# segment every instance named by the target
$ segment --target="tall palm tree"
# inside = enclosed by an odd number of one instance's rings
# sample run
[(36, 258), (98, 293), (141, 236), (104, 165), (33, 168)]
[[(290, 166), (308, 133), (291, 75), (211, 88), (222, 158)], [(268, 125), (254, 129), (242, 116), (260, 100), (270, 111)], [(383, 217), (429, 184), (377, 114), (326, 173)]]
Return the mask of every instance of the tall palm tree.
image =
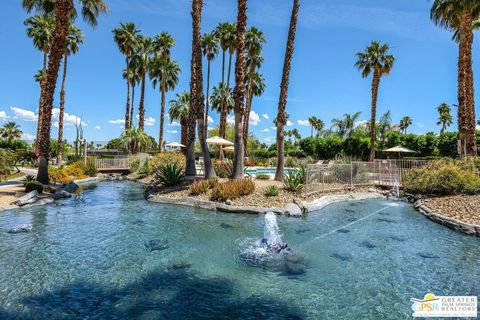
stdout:
[(245, 70), (245, 36), (247, 21), (246, 8), (247, 10), (247, 0), (238, 0), (237, 5), (236, 43), (235, 81), (234, 96), (235, 105), (234, 109), (235, 119), (234, 156), (233, 162), (232, 179), (239, 179), (244, 177), (244, 149), (243, 136), (244, 132), (243, 127), (243, 122), (245, 114)]
[(435, 24), (457, 33), (453, 36), (459, 44), (458, 75), (458, 117), (459, 137), (461, 149), (460, 156), (464, 157), (468, 155), (473, 156), (477, 156), (475, 112), (474, 87), (472, 63), (472, 49), (474, 37), (473, 29), (479, 25), (476, 21), (480, 19), (480, 2), (475, 0), (434, 0), (430, 15)]
[(375, 149), (376, 135), (375, 131), (376, 119), (376, 112), (378, 93), (381, 77), (389, 74), (393, 67), (395, 61), (395, 57), (389, 53), (390, 48), (388, 44), (382, 44), (376, 41), (374, 41), (362, 52), (356, 53), (357, 61), (355, 65), (362, 73), (362, 77), (367, 78), (373, 71), (372, 88), (371, 118), (370, 127), (370, 143), (371, 147), (370, 154), (370, 161), (375, 160)]
[(209, 102), (210, 92), (210, 79), (211, 63), (219, 52), (218, 38), (216, 37), (214, 32), (209, 33), (205, 33), (202, 37), (201, 41), (202, 49), (203, 54), (207, 60), (207, 81), (205, 109), (205, 114), (204, 125), (207, 131), (208, 125)]
[[(212, 93), (210, 98), (211, 106), (212, 110), (217, 111), (221, 116), (222, 111), (225, 107), (227, 114), (233, 111), (235, 102), (234, 102), (232, 90), (226, 87), (226, 85), (222, 85), (222, 83), (219, 83), (218, 86), (213, 86)], [(219, 132), (222, 130), (219, 126)], [(222, 122), (220, 121), (220, 127)], [(226, 118), (225, 121), (226, 124)]]
[(21, 131), (20, 126), (16, 123), (12, 121), (9, 121), (4, 124), (0, 129), (0, 137), (3, 139), (7, 140), (8, 142), (12, 142), (13, 140), (18, 139), (22, 136), (23, 132)]
[(295, 128), (290, 131), (291, 134), (294, 138), (295, 139), (294, 142), (295, 146), (297, 144), (300, 139), (301, 141), (301, 135), (298, 129), (296, 128)]
[(308, 121), (311, 127), (311, 137), (313, 137), (313, 132), (315, 123), (318, 118), (314, 116), (312, 116), (308, 118)]
[(141, 89), (139, 105), (139, 123), (138, 127), (140, 130), (144, 130), (145, 108), (144, 104), (145, 98), (145, 90), (146, 78), (150, 62), (152, 51), (153, 50), (151, 38), (140, 35), (137, 38), (137, 42), (138, 44), (134, 53), (132, 57), (132, 61), (138, 68), (141, 79)]
[(411, 118), (409, 116), (405, 116), (400, 120), (399, 127), (401, 131), (405, 134), (407, 133), (407, 128), (411, 126), (413, 122)]
[[(215, 36), (219, 39), (221, 49), (222, 49), (222, 85), (230, 89), (230, 79), (232, 60), (233, 55), (235, 51), (236, 43), (236, 26), (231, 23), (225, 22), (219, 24), (214, 31)], [(220, 123), (220, 136), (225, 139), (226, 122), (228, 113), (226, 109), (227, 107), (224, 105), (221, 110)], [(227, 80), (225, 83), (225, 60), (227, 50), (229, 54), (227, 74)]]
[(125, 147), (130, 153), (135, 154), (145, 151), (150, 147), (151, 143), (149, 136), (145, 132), (139, 128), (132, 126), (131, 128), (125, 129), (121, 136), (121, 140)]
[(181, 94), (177, 94), (175, 99), (170, 101), (170, 107), (169, 112), (170, 124), (174, 121), (179, 121), (181, 128), (181, 144), (186, 145), (187, 143), (187, 128), (188, 116), (190, 104), (190, 92), (182, 92)]
[[(244, 148), (247, 152), (247, 146), (249, 134), (250, 114), (252, 109), (253, 97), (257, 97), (261, 96), (264, 92), (266, 88), (266, 84), (265, 79), (260, 73), (255, 71), (253, 74), (253, 78), (248, 72), (245, 76), (245, 83), (248, 89), (247, 90), (248, 95), (246, 101), (246, 110), (244, 118), (244, 137), (243, 135), (244, 143)], [(248, 62), (247, 64), (246, 64), (248, 69)]]
[(165, 111), (165, 104), (166, 92), (170, 90), (174, 90), (179, 80), (180, 68), (177, 62), (169, 58), (165, 59), (163, 55), (156, 55), (152, 60), (150, 66), (150, 77), (153, 82), (153, 87), (155, 88), (158, 82), (159, 89), (161, 94), (160, 127), (159, 132), (159, 151), (161, 152), (163, 149), (164, 125)]
[(190, 93), (191, 99), (188, 120), (188, 134), (187, 145), (186, 168), (186, 175), (192, 176), (196, 175), (195, 160), (195, 129), (198, 125), (198, 135), (204, 161), (204, 166), (205, 178), (211, 178), (216, 177), (211, 160), (210, 154), (206, 140), (206, 132), (204, 123), (204, 107), (203, 84), (202, 56), (201, 37), (201, 20), (203, 0), (192, 0), (192, 49), (191, 70)]
[(324, 129), (325, 125), (322, 119), (316, 119), (313, 126), (316, 132), (316, 136), (317, 138), (319, 137), (322, 130)]
[[(22, 3), (27, 12), (36, 11), (43, 13), (49, 12), (53, 14), (55, 18), (55, 29), (53, 34), (52, 43), (49, 51), (48, 64), (45, 81), (41, 91), (41, 108), (42, 112), (41, 127), (37, 140), (38, 148), (38, 159), (39, 167), (37, 176), (37, 180), (42, 183), (47, 184), (49, 180), (48, 175), (48, 161), (50, 153), (50, 142), (51, 114), (57, 80), (61, 61), (67, 45), (68, 31), (71, 17), (76, 15), (76, 8), (73, 0), (57, 0), (53, 2), (42, 0), (23, 0)], [(81, 10), (81, 14), (85, 21), (91, 25), (97, 25), (97, 15), (108, 10), (107, 5), (101, 0), (79, 0)]]
[[(114, 40), (116, 43), (120, 52), (125, 56), (126, 68), (128, 71), (130, 64), (130, 60), (135, 51), (137, 44), (138, 37), (141, 31), (138, 29), (134, 23), (128, 22), (130, 23), (120, 23), (120, 27), (112, 30), (114, 36)], [(131, 83), (127, 78), (127, 98), (125, 116), (125, 128), (129, 128), (133, 119), (130, 119), (130, 89)]]
[(135, 89), (141, 82), (141, 77), (140, 70), (139, 66), (135, 64), (135, 60), (131, 60), (133, 61), (130, 61), (128, 70), (126, 69), (123, 70), (123, 78), (126, 80), (130, 81), (131, 93), (131, 100), (129, 120), (129, 125), (132, 126), (133, 124), (134, 118), (133, 118), (135, 106)]
[(333, 127), (336, 127), (338, 131), (339, 136), (343, 138), (347, 137), (351, 137), (354, 131), (356, 123), (361, 114), (361, 112), (357, 112), (353, 114), (346, 113), (344, 114), (343, 119), (333, 119), (332, 122)]
[(440, 131), (440, 134), (444, 133), (449, 126), (453, 124), (453, 117), (451, 113), (451, 107), (446, 103), (441, 103), (437, 108), (438, 114), (439, 112), (439, 117), (437, 123), (437, 125), (441, 125), (442, 127)]
[(59, 125), (58, 129), (57, 150), (57, 164), (61, 165), (63, 156), (62, 152), (63, 148), (63, 127), (64, 123), (65, 103), (65, 85), (67, 73), (68, 57), (69, 55), (77, 53), (79, 49), (79, 45), (83, 43), (84, 35), (79, 28), (78, 28), (72, 24), (69, 27), (69, 33), (67, 42), (67, 46), (64, 54), (63, 61), (63, 71), (61, 87), (60, 94), (60, 102)]
[[(36, 15), (26, 19), (24, 23), (27, 28), (27, 36), (32, 39), (35, 47), (43, 53), (43, 65), (41, 71), (37, 74), (39, 75), (38, 80), (41, 89), (42, 87), (42, 80), (46, 80), (47, 57), (48, 55), (52, 40), (55, 26), (55, 21), (52, 16), (43, 14), (44, 15)], [(41, 127), (40, 122), (42, 118), (41, 100), (39, 98), (39, 114), (38, 118), (37, 131), (37, 138)]]
[(283, 181), (285, 156), (284, 151), (284, 127), (287, 123), (287, 118), (286, 109), (288, 93), (290, 71), (291, 67), (291, 62), (293, 55), (297, 24), (298, 13), (300, 5), (300, 0), (293, 0), (293, 3), (288, 34), (281, 84), (276, 125), (277, 129), (276, 139), (277, 153), (277, 166), (275, 176), (275, 180), (279, 181)]

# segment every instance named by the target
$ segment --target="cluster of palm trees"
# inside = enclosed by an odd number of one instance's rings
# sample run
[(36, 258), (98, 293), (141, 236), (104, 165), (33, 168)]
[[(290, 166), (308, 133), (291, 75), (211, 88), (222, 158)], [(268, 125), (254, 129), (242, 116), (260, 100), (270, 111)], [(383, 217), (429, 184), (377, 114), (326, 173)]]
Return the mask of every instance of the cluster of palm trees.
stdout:
[[(52, 115), (52, 111), (57, 81), (61, 63), (64, 62), (64, 73), (62, 79), (61, 104), (60, 109), (64, 111), (65, 95), (65, 82), (67, 66), (66, 60), (69, 55), (76, 53), (84, 37), (78, 28), (73, 26), (79, 11), (85, 22), (93, 26), (97, 25), (97, 18), (99, 14), (107, 11), (109, 7), (101, 0), (22, 0), (22, 6), (28, 12), (35, 15), (26, 21), (27, 33), (33, 40), (35, 47), (43, 52), (43, 68), (36, 78), (40, 81), (40, 92), (38, 119), (38, 125), (36, 141), (39, 168), (37, 176), (37, 180), (44, 184), (48, 183), (48, 161), (50, 153), (50, 134)], [(59, 121), (59, 145), (62, 145), (63, 114), (61, 113)], [(60, 158), (62, 148), (59, 146)]]
[(125, 56), (126, 67), (123, 71), (123, 76), (127, 84), (127, 93), (125, 113), (125, 132), (134, 128), (135, 88), (140, 85), (140, 96), (138, 110), (138, 128), (143, 132), (145, 124), (145, 88), (148, 75), (150, 79), (154, 89), (158, 87), (161, 96), (160, 109), (160, 119), (159, 136), (158, 140), (161, 152), (163, 146), (166, 98), (166, 93), (171, 90), (174, 90), (177, 85), (179, 80), (180, 68), (177, 62), (171, 58), (171, 48), (176, 44), (174, 39), (168, 32), (163, 32), (152, 38), (143, 36), (135, 24), (131, 23), (121, 23), (119, 28), (113, 29), (114, 38), (119, 50)]

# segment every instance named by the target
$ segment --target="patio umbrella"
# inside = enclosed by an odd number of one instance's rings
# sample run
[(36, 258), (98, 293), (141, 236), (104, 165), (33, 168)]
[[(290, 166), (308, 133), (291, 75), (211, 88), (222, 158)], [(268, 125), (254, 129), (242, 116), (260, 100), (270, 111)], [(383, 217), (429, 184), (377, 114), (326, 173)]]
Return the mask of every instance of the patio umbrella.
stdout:
[(185, 148), (186, 146), (178, 142), (173, 142), (165, 144), (166, 147), (176, 147)]
[(222, 149), (225, 151), (234, 151), (235, 150), (233, 146), (229, 146)]
[(231, 142), (218, 136), (214, 136), (214, 137), (209, 138), (205, 141), (209, 144), (219, 145), (224, 146), (232, 146), (235, 144)]
[(407, 148), (399, 145), (385, 150), (383, 151), (385, 152), (389, 152), (398, 153), (400, 158), (400, 154), (403, 153), (418, 153), (418, 152)]

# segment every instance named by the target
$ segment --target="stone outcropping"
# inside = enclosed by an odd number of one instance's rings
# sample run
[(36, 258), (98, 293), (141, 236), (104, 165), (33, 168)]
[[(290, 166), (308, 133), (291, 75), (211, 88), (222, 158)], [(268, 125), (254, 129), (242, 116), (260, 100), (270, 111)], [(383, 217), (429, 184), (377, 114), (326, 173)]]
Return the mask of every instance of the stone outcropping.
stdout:
[(20, 207), (27, 205), (32, 204), (38, 201), (39, 197), (37, 190), (35, 190), (26, 194), (13, 203), (14, 204)]

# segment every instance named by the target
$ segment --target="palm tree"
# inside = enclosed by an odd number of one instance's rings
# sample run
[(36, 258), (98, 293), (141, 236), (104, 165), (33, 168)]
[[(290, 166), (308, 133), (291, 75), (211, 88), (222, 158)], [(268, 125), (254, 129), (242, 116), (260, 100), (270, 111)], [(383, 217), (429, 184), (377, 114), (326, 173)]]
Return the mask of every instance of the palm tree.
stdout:
[(474, 37), (473, 29), (479, 26), (476, 21), (480, 19), (480, 2), (473, 0), (435, 0), (431, 9), (430, 15), (435, 24), (447, 29), (455, 32), (454, 37), (459, 44), (458, 77), (458, 120), (460, 147), (460, 156), (464, 157), (468, 155), (473, 156), (477, 156), (476, 136), (474, 89), (472, 62), (472, 49)]
[(373, 41), (363, 52), (356, 53), (357, 61), (355, 65), (362, 73), (362, 77), (367, 78), (373, 70), (372, 89), (371, 118), (370, 127), (371, 148), (370, 153), (370, 161), (375, 160), (375, 146), (376, 136), (375, 132), (376, 118), (376, 112), (378, 93), (381, 77), (389, 74), (395, 62), (395, 57), (389, 54), (390, 47), (386, 44), (382, 44), (376, 41)]
[(175, 88), (178, 83), (179, 79), (180, 68), (177, 62), (172, 60), (169, 58), (165, 59), (163, 55), (156, 55), (152, 60), (150, 66), (150, 77), (153, 82), (154, 89), (158, 83), (161, 95), (160, 125), (159, 134), (159, 151), (161, 152), (163, 148), (164, 127), (165, 107), (165, 100), (166, 92)]
[[(263, 57), (260, 55), (264, 44), (266, 41), (262, 31), (254, 27), (247, 30), (245, 37), (246, 67), (247, 72), (245, 76), (245, 83), (247, 87), (246, 94), (246, 107), (244, 121), (243, 125), (244, 129), (243, 140), (244, 138), (245, 151), (247, 150), (247, 146), (249, 130), (249, 121), (254, 93), (254, 87), (257, 86), (257, 94), (261, 95), (265, 89), (265, 83), (263, 77), (258, 73), (256, 77), (256, 70), (260, 67), (263, 62)], [(258, 84), (261, 86), (259, 89)], [(256, 80), (261, 82), (254, 81)]]
[[(36, 15), (27, 19), (26, 19), (24, 23), (27, 28), (27, 36), (32, 39), (35, 47), (43, 53), (43, 66), (40, 72), (37, 74), (36, 79), (42, 89), (42, 80), (46, 80), (47, 57), (48, 55), (52, 40), (55, 26), (55, 21), (53, 17), (48, 15)], [(41, 127), (40, 122), (42, 118), (41, 102), (39, 98), (39, 112), (37, 128), (37, 138)]]
[[(36, 11), (43, 13), (53, 13), (55, 20), (55, 28), (49, 52), (47, 73), (45, 81), (41, 91), (41, 103), (42, 117), (39, 121), (41, 128), (37, 137), (38, 151), (38, 161), (39, 165), (37, 179), (41, 183), (47, 184), (49, 179), (48, 176), (48, 161), (50, 153), (50, 142), (51, 114), (57, 80), (61, 61), (67, 45), (68, 31), (71, 17), (76, 15), (76, 8), (73, 0), (57, 0), (53, 2), (42, 0), (25, 0), (21, 3), (27, 12)], [(79, 2), (81, 10), (81, 14), (86, 22), (93, 26), (97, 24), (97, 15), (108, 10), (107, 5), (101, 0), (91, 0), (87, 1), (81, 0)]]
[(150, 144), (150, 139), (148, 135), (144, 131), (139, 128), (133, 126), (125, 130), (122, 134), (121, 140), (125, 147), (130, 153), (135, 154), (145, 151), (149, 148)]
[(234, 97), (235, 105), (234, 109), (235, 119), (234, 157), (233, 162), (232, 179), (239, 179), (244, 177), (244, 149), (243, 136), (244, 132), (243, 127), (243, 122), (245, 114), (245, 70), (245, 36), (247, 21), (246, 8), (247, 10), (247, 0), (238, 0), (237, 5), (236, 45), (235, 79)]
[(296, 128), (294, 128), (294, 129), (290, 131), (291, 135), (293, 136), (295, 140), (294, 141), (295, 146), (300, 139), (301, 141), (301, 135), (298, 129)]
[(133, 63), (137, 66), (141, 79), (141, 89), (139, 105), (139, 123), (138, 127), (140, 130), (144, 130), (145, 109), (144, 105), (145, 97), (145, 88), (146, 78), (151, 57), (152, 49), (152, 38), (146, 37), (139, 35), (136, 40), (138, 45), (137, 44), (136, 50), (131, 58)]
[(181, 128), (181, 144), (186, 145), (187, 143), (187, 128), (188, 116), (190, 104), (190, 92), (182, 92), (181, 94), (177, 94), (175, 99), (170, 101), (170, 107), (169, 112), (170, 124), (174, 121), (179, 121)]
[(325, 124), (324, 124), (323, 120), (319, 119), (316, 119), (314, 123), (313, 128), (314, 128), (316, 132), (316, 136), (317, 138), (319, 137), (321, 132), (324, 128)]
[(384, 147), (384, 145), (388, 132), (390, 132), (392, 126), (391, 111), (388, 111), (382, 115), (377, 125), (376, 126), (376, 130), (378, 133), (379, 138), (382, 150)]
[(202, 64), (201, 29), (201, 20), (203, 0), (192, 0), (192, 49), (191, 70), (190, 93), (191, 99), (188, 120), (188, 129), (186, 165), (186, 175), (192, 176), (196, 175), (195, 158), (195, 129), (198, 124), (198, 130), (199, 140), (204, 160), (204, 166), (205, 178), (214, 178), (216, 175), (211, 161), (210, 154), (206, 140), (206, 132), (204, 118), (203, 73)]
[(333, 127), (337, 127), (339, 136), (343, 138), (346, 137), (351, 137), (354, 131), (356, 124), (357, 121), (361, 114), (361, 112), (357, 112), (352, 115), (348, 113), (344, 113), (343, 119), (333, 119), (332, 121)]
[[(113, 29), (114, 39), (120, 51), (125, 57), (126, 66), (126, 70), (129, 70), (130, 66), (130, 60), (135, 51), (137, 44), (137, 40), (139, 35), (141, 31), (137, 28), (135, 24), (130, 22), (131, 23), (121, 23), (119, 28)], [(129, 128), (133, 119), (130, 119), (130, 87), (131, 83), (127, 78), (127, 97), (125, 117), (125, 128)], [(133, 101), (132, 106), (133, 108)]]
[(141, 79), (140, 68), (136, 65), (134, 60), (130, 61), (128, 70), (126, 69), (123, 70), (123, 78), (130, 81), (131, 91), (131, 100), (129, 120), (129, 126), (133, 125), (134, 118), (133, 117), (134, 113), (135, 101), (135, 87), (141, 83)]
[(441, 125), (442, 127), (440, 131), (440, 134), (444, 133), (449, 126), (453, 124), (453, 117), (451, 113), (451, 107), (446, 103), (441, 103), (437, 108), (438, 114), (439, 112), (439, 117), (437, 123), (437, 125)]
[[(219, 24), (214, 31), (215, 36), (219, 39), (221, 50), (222, 48), (222, 86), (226, 86), (230, 90), (230, 77), (231, 71), (232, 57), (236, 47), (236, 26), (231, 23), (225, 22)], [(227, 115), (227, 107), (223, 105), (220, 112), (221, 113), (220, 120), (220, 137), (225, 138), (226, 123)], [(226, 53), (228, 49), (229, 55), (229, 60), (227, 72), (227, 81), (225, 84), (225, 63)]]
[(0, 137), (3, 139), (7, 140), (8, 142), (12, 142), (13, 140), (18, 139), (22, 136), (23, 132), (21, 131), (20, 126), (16, 123), (12, 121), (9, 121), (4, 124), (0, 130)]
[(311, 127), (311, 137), (313, 137), (313, 132), (316, 121), (318, 118), (314, 116), (312, 116), (308, 118), (308, 121)]
[(275, 176), (275, 180), (279, 181), (283, 181), (285, 156), (284, 151), (284, 127), (287, 123), (287, 117), (286, 110), (291, 62), (293, 56), (294, 46), (297, 24), (297, 20), (300, 4), (300, 0), (293, 0), (293, 5), (291, 15), (284, 62), (281, 83), (276, 125), (277, 129), (276, 139), (277, 153), (277, 166)]
[(63, 71), (61, 88), (60, 95), (60, 102), (59, 125), (58, 129), (57, 150), (57, 164), (61, 165), (63, 156), (62, 152), (63, 148), (63, 129), (65, 106), (65, 85), (67, 72), (68, 56), (72, 54), (76, 54), (79, 49), (79, 45), (83, 43), (84, 35), (79, 28), (78, 28), (72, 24), (69, 27), (69, 33), (67, 42), (67, 46), (64, 54), (63, 61)]
[[(227, 110), (226, 115), (227, 114), (233, 111), (234, 105), (233, 93), (231, 89), (228, 88), (220, 83), (218, 86), (213, 86), (212, 90), (212, 94), (210, 98), (212, 110), (219, 112), (222, 119), (222, 111), (225, 105), (226, 112)], [(221, 126), (222, 120), (221, 118), (219, 133), (221, 130)], [(226, 116), (225, 118), (225, 125), (226, 123)]]
[(400, 121), (399, 126), (400, 130), (402, 130), (405, 135), (407, 132), (408, 127), (410, 127), (411, 126), (413, 121), (412, 120), (409, 116), (404, 116)]
[(213, 32), (209, 33), (205, 33), (202, 37), (201, 41), (202, 51), (203, 55), (207, 58), (207, 78), (206, 99), (205, 114), (204, 125), (207, 131), (208, 125), (209, 99), (210, 95), (210, 79), (211, 61), (214, 60), (219, 51), (218, 39)]

